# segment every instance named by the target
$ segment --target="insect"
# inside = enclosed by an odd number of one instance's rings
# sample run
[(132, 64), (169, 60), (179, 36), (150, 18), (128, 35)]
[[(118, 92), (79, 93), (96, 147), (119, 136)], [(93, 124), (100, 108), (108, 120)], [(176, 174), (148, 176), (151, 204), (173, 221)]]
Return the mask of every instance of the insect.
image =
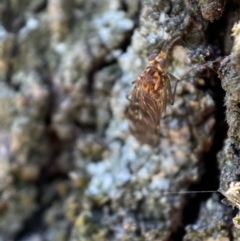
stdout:
[[(169, 100), (171, 104), (173, 104), (177, 85), (180, 80), (167, 71), (167, 55), (170, 48), (179, 38), (178, 36), (169, 44), (167, 50), (162, 49), (159, 54), (151, 54), (148, 59), (150, 64), (137, 79), (137, 80), (133, 82), (135, 84), (134, 88), (130, 94), (129, 93), (128, 99), (130, 102), (129, 106), (127, 110), (127, 117), (129, 120), (129, 125), (131, 133), (135, 136), (138, 141), (143, 144), (148, 144), (152, 146), (156, 146), (159, 142), (159, 135), (160, 121), (162, 114), (166, 112), (167, 101)], [(177, 81), (173, 90), (173, 92), (171, 86), (170, 79)]]

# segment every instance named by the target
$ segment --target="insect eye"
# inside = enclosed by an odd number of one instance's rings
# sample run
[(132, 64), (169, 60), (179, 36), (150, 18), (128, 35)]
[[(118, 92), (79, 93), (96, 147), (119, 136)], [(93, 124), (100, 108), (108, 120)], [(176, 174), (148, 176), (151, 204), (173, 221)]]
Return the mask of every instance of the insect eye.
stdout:
[(157, 56), (159, 54), (155, 53), (153, 53), (149, 55), (148, 60), (150, 61), (154, 60)]
[(161, 68), (161, 69), (165, 69), (167, 64), (166, 61), (167, 60), (162, 58), (159, 62), (159, 64)]

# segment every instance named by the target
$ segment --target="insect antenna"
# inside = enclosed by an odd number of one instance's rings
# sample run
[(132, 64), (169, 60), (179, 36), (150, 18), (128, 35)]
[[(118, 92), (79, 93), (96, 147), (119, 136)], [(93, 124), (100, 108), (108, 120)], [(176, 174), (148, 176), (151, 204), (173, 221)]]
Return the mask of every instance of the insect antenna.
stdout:
[(168, 50), (171, 49), (175, 43), (179, 40), (181, 40), (181, 38), (182, 37), (178, 36), (174, 38), (173, 38), (171, 42), (170, 41), (166, 48), (166, 51), (170, 51)]
[(159, 53), (159, 49), (163, 49), (164, 48), (160, 46), (163, 45), (164, 46), (165, 45), (164, 41), (166, 41), (162, 39), (157, 45), (152, 46), (148, 52), (148, 58), (153, 54), (155, 54), (157, 56)]
[[(161, 48), (161, 51), (165, 52), (167, 54), (168, 52), (172, 47), (175, 43), (177, 41), (182, 38), (179, 36), (175, 37), (177, 38), (171, 39), (173, 40), (169, 42), (168, 40), (161, 40), (157, 45), (150, 49), (152, 50), (149, 51), (149, 55), (150, 55), (155, 52), (159, 52), (160, 51), (155, 50)], [(164, 45), (161, 47), (159, 46)]]
[(162, 49), (162, 51), (166, 53), (167, 55), (168, 52), (178, 40), (181, 40), (181, 38), (182, 37), (178, 36), (174, 38), (173, 38), (170, 42), (166, 41), (163, 46)]

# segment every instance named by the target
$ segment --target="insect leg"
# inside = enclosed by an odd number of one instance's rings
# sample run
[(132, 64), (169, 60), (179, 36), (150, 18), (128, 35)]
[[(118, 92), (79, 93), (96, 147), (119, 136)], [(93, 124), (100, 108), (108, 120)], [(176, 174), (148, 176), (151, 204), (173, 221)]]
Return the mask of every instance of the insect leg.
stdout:
[[(167, 89), (168, 91), (169, 92), (169, 84), (170, 84), (169, 80), (167, 80), (168, 84), (168, 86), (165, 87), (163, 91), (164, 91), (163, 96), (164, 94), (163, 98), (162, 107), (163, 118), (165, 118), (166, 113), (167, 99)], [(172, 94), (173, 93), (169, 93), (169, 95), (172, 96)], [(171, 86), (170, 88), (170, 92), (171, 92)]]
[[(176, 77), (170, 73), (168, 73), (168, 80), (166, 84), (167, 84), (167, 88), (169, 93), (169, 95), (170, 102), (173, 106), (175, 97), (177, 86), (177, 85), (181, 80)], [(176, 81), (173, 91), (172, 93), (172, 91), (170, 82), (170, 78)]]
[[(213, 61), (210, 61), (204, 64), (200, 65), (201, 67), (205, 66), (209, 68), (211, 70), (218, 74), (219, 73), (215, 70), (214, 69), (214, 68), (210, 66), (214, 63), (220, 62), (220, 58), (217, 59)], [(185, 80), (183, 79), (187, 79), (189, 73), (194, 70), (197, 69), (195, 70), (199, 71), (199, 67), (195, 65), (193, 66), (181, 77), (180, 81)], [(175, 77), (176, 79), (176, 77), (172, 75), (169, 73), (168, 73), (170, 77), (174, 79)]]

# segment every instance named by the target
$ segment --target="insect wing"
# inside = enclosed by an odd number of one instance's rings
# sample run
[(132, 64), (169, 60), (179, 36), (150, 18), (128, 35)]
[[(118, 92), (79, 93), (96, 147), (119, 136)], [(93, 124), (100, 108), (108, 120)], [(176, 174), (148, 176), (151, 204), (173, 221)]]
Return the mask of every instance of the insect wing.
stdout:
[(154, 99), (142, 90), (138, 89), (135, 85), (135, 87), (131, 94), (130, 104), (127, 111), (128, 118), (130, 122), (130, 130), (133, 135), (137, 138), (139, 142), (148, 144), (152, 146), (156, 146), (159, 142), (159, 127), (162, 110), (162, 106)]

